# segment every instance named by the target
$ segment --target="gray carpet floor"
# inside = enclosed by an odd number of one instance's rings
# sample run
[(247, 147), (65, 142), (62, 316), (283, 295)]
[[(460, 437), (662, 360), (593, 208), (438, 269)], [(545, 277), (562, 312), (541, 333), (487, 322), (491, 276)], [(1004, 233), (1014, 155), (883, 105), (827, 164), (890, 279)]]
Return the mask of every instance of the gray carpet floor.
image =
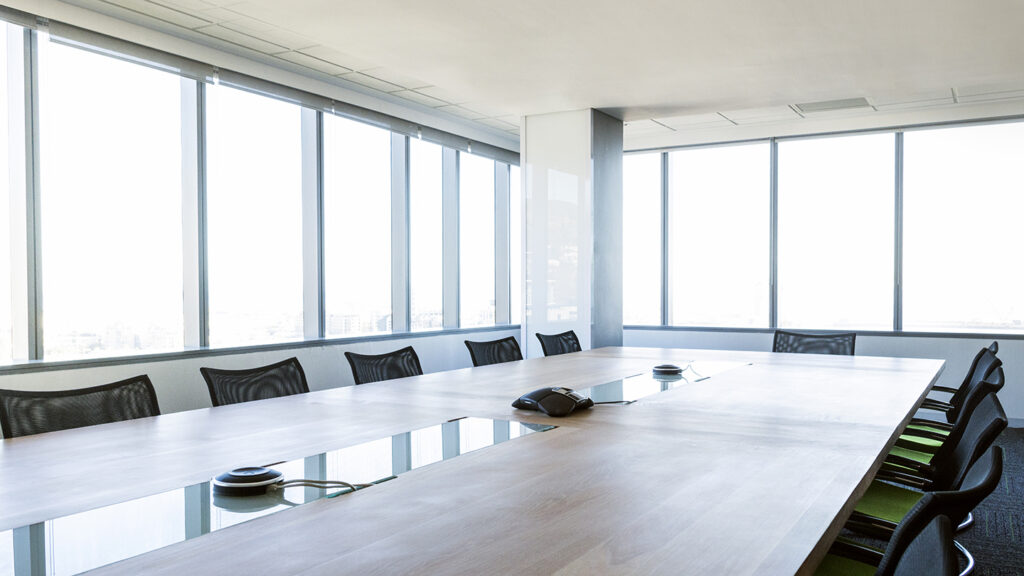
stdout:
[(1009, 428), (997, 439), (996, 444), (1002, 446), (1004, 453), (1004, 469), (1000, 486), (974, 511), (975, 523), (969, 529), (957, 535), (957, 539), (974, 555), (977, 565), (975, 573), (979, 576), (1024, 576), (1024, 428)]

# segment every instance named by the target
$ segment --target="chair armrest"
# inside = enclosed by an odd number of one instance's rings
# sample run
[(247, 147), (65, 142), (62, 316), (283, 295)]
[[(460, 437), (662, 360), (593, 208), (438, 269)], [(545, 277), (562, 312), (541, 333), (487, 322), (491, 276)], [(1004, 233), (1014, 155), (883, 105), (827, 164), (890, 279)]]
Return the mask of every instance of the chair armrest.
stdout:
[(912, 418), (910, 423), (913, 424), (932, 427), (951, 431), (953, 429), (953, 425), (946, 422), (937, 421), (923, 418)]
[(931, 390), (946, 393), (953, 394), (957, 393), (960, 389), (943, 386), (933, 386)]
[(850, 540), (845, 538), (838, 538), (832, 545), (829, 552), (836, 555), (844, 557), (877, 567), (880, 563), (884, 554), (882, 551), (867, 546)]
[[(912, 474), (915, 473), (925, 477), (931, 477), (934, 472), (934, 468), (927, 464), (908, 458), (892, 454), (888, 454), (883, 464), (899, 466), (905, 468), (909, 468)], [(894, 471), (900, 471), (898, 468)]]
[(881, 480), (897, 483), (912, 488), (923, 490), (929, 486), (931, 482), (926, 479), (908, 473), (887, 469), (883, 469), (878, 471), (875, 478)]
[(920, 408), (924, 408), (937, 411), (948, 412), (954, 408), (952, 404), (930, 398), (925, 398)]

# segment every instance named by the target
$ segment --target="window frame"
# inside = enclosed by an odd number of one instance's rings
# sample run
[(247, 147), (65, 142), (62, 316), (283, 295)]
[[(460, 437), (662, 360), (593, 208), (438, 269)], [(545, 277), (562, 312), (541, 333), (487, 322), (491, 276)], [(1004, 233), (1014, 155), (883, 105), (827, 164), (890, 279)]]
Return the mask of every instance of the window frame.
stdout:
[[(769, 142), (771, 149), (769, 193), (771, 206), (770, 243), (771, 259), (770, 281), (770, 321), (768, 327), (760, 328), (709, 326), (676, 326), (671, 324), (667, 314), (670, 305), (667, 279), (669, 275), (663, 272), (662, 285), (662, 323), (654, 325), (624, 325), (625, 329), (640, 330), (695, 332), (772, 333), (778, 328), (778, 303), (777, 286), (778, 262), (778, 143), (783, 141), (850, 136), (866, 134), (891, 134), (895, 136), (893, 200), (895, 206), (893, 251), (895, 256), (892, 276), (893, 306), (892, 328), (888, 330), (856, 330), (858, 334), (887, 337), (994, 338), (1010, 340), (1024, 340), (1024, 333), (996, 332), (986, 330), (950, 332), (906, 331), (902, 327), (903, 304), (902, 281), (903, 259), (903, 182), (904, 132), (1010, 123), (1024, 123), (1024, 114), (1004, 117), (946, 121), (878, 128), (842, 130), (824, 133), (795, 134), (785, 136), (710, 142), (690, 145), (651, 149), (628, 150), (623, 154), (661, 153), (665, 164), (669, 153), (676, 150), (725, 146), (756, 142)], [(663, 176), (664, 199), (660, 209), (667, 218), (668, 198), (668, 179)], [(668, 240), (663, 238), (663, 254), (666, 260), (665, 268), (667, 272)], [(821, 333), (841, 333), (849, 330), (815, 330)]]

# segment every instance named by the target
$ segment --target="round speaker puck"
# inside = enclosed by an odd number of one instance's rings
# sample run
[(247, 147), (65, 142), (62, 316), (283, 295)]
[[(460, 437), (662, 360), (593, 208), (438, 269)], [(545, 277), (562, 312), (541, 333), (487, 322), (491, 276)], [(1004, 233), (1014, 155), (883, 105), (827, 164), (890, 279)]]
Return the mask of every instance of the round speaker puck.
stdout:
[(664, 364), (653, 367), (654, 374), (659, 375), (676, 375), (681, 374), (683, 370), (678, 366), (670, 364)]
[(231, 496), (241, 496), (265, 494), (270, 486), (283, 481), (283, 474), (275, 469), (261, 467), (242, 467), (217, 476), (213, 481), (213, 493)]

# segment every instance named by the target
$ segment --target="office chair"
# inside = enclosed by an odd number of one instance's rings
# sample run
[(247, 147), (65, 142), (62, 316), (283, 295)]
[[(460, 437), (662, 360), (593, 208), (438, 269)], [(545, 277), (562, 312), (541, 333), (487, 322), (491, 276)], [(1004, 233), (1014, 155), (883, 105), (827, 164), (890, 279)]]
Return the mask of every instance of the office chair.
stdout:
[(247, 369), (232, 370), (201, 367), (200, 371), (207, 384), (213, 407), (310, 392), (305, 375), (297, 358), (293, 357), (283, 361), (265, 366)]
[(559, 334), (551, 335), (547, 335), (536, 333), (536, 337), (539, 339), (543, 352), (545, 356), (551, 356), (581, 351), (581, 345), (573, 329)]
[(954, 547), (952, 523), (948, 517), (937, 512), (932, 496), (928, 494), (927, 499), (921, 501), (899, 526), (883, 551), (849, 539), (841, 537), (834, 542), (825, 558), (815, 571), (815, 576), (956, 576), (959, 569)]
[(967, 425), (979, 403), (989, 394), (995, 394), (1003, 387), (1005, 380), (1003, 368), (998, 366), (985, 380), (968, 385), (969, 390), (963, 401), (962, 405), (958, 407), (958, 417), (955, 423), (947, 428), (917, 424), (909, 424), (896, 443), (897, 446), (914, 450), (934, 453), (950, 440), (950, 436), (957, 437), (962, 433), (962, 429)]
[(32, 391), (0, 390), (0, 427), (5, 438), (10, 438), (159, 415), (160, 411), (154, 388), (147, 375), (142, 375), (109, 384), (81, 389), (57, 391)]
[(410, 346), (391, 352), (378, 355), (368, 355), (346, 352), (345, 355), (350, 364), (355, 382), (357, 385), (423, 374), (419, 360), (414, 348)]
[(949, 490), (959, 485), (971, 464), (987, 450), (1007, 426), (1007, 417), (996, 395), (991, 393), (985, 395), (968, 419), (967, 424), (957, 431), (959, 438), (952, 434), (935, 453), (924, 452), (896, 446), (890, 451), (876, 477), (884, 480), (902, 483), (923, 490)]
[(814, 334), (810, 334), (779, 330), (775, 330), (772, 352), (844, 355), (854, 355), (856, 333)]
[[(865, 494), (858, 502), (845, 527), (855, 532), (881, 539), (890, 539), (903, 521), (920, 503), (930, 496), (934, 497), (940, 513), (949, 517), (953, 526), (965, 527), (972, 510), (995, 490), (1000, 481), (1003, 467), (1003, 454), (1001, 446), (992, 446), (969, 467), (960, 484), (952, 489), (924, 493), (884, 482), (873, 481)], [(972, 554), (962, 545), (954, 541), (954, 546), (965, 558), (968, 567), (961, 574), (970, 574), (975, 564)]]
[(522, 360), (523, 357), (519, 346), (515, 338), (511, 336), (499, 340), (480, 342), (466, 340), (465, 344), (468, 348), (474, 367)]
[(928, 397), (922, 404), (922, 408), (943, 412), (946, 422), (929, 418), (917, 417), (911, 420), (911, 428), (922, 426), (947, 430), (958, 418), (962, 405), (974, 386), (989, 377), (997, 369), (1001, 367), (1002, 361), (995, 355), (998, 348), (998, 343), (994, 342), (988, 347), (982, 348), (975, 357), (960, 387), (954, 388), (939, 386), (934, 386), (932, 391), (950, 393), (951, 397), (945, 402)]

